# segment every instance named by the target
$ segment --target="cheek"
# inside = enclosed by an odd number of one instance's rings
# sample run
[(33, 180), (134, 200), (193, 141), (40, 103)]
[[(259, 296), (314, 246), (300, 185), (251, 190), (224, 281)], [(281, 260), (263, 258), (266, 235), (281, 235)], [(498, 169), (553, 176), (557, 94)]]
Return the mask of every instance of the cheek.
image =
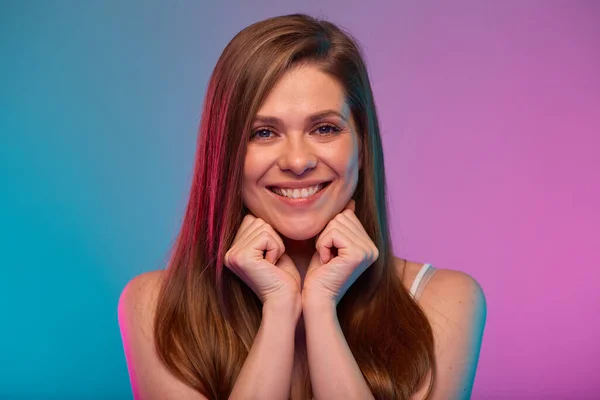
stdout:
[(360, 166), (360, 161), (357, 147), (355, 143), (347, 143), (345, 146), (341, 146), (335, 154), (333, 154), (331, 159), (338, 173), (338, 175), (342, 177), (351, 184), (358, 179), (358, 173)]
[(345, 187), (349, 192), (349, 196), (353, 196), (354, 192), (356, 189), (358, 182), (359, 172), (361, 163), (357, 146), (348, 146), (347, 150), (344, 155), (343, 159), (340, 159), (339, 168), (339, 175), (344, 178), (345, 183)]
[(244, 163), (242, 185), (242, 191), (243, 201), (247, 206), (256, 202), (256, 195), (260, 189), (259, 184), (260, 179), (265, 175), (272, 164), (270, 160), (269, 155), (264, 152), (253, 149), (248, 149)]
[(246, 156), (244, 164), (244, 182), (250, 184), (255, 184), (262, 174), (264, 174), (267, 163), (266, 161), (266, 157), (259, 152), (249, 150)]
[(359, 161), (357, 157), (349, 162), (347, 169), (347, 173), (345, 179), (347, 183), (348, 190), (350, 191), (350, 196), (353, 196), (356, 189), (358, 183), (359, 171)]

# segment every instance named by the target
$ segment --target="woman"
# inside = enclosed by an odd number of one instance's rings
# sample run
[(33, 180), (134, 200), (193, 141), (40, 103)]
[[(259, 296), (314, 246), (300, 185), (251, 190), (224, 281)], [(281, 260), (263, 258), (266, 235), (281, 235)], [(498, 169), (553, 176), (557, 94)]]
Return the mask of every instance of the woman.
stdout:
[(185, 216), (167, 270), (145, 273), (133, 279), (124, 289), (119, 302), (119, 318), (134, 396), (143, 399), (417, 399), (468, 399), (476, 368), (485, 317), (485, 299), (477, 282), (466, 274), (393, 257), (387, 219), (383, 155), (374, 101), (365, 65), (355, 42), (335, 25), (300, 14), (267, 19), (245, 28), (228, 44), (215, 67), (205, 99), (191, 193)]

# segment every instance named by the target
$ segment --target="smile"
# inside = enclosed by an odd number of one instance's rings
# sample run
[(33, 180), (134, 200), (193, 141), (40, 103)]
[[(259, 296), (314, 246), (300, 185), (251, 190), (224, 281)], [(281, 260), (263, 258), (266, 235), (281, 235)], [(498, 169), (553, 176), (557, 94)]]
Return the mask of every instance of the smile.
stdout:
[(306, 199), (311, 197), (319, 192), (329, 185), (332, 182), (325, 182), (315, 185), (302, 188), (290, 188), (272, 187), (268, 187), (268, 189), (279, 196), (291, 199)]

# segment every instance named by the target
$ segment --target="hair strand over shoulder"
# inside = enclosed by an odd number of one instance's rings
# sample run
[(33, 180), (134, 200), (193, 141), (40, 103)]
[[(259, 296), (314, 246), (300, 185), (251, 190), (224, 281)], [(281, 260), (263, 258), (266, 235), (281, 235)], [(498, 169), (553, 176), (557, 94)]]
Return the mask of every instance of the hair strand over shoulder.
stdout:
[[(301, 14), (294, 14), (267, 19), (249, 26), (237, 34), (226, 47), (216, 65), (209, 83), (203, 109), (191, 190), (182, 225), (173, 248), (160, 292), (155, 318), (155, 344), (161, 360), (174, 375), (210, 399), (227, 399), (231, 391), (260, 326), (262, 313), (260, 300), (240, 279), (223, 265), (224, 255), (231, 245), (244, 214), (241, 192), (245, 151), (252, 119), (268, 94), (280, 77), (291, 68), (302, 63), (312, 63), (341, 83), (360, 136), (363, 164), (354, 196), (358, 217), (379, 250), (379, 259), (358, 278), (338, 304), (338, 316), (344, 335), (365, 379), (376, 399), (409, 399), (429, 373), (431, 377), (429, 394), (435, 378), (433, 333), (425, 315), (401, 283), (395, 267), (387, 219), (386, 191), (382, 144), (371, 86), (360, 49), (352, 37), (332, 23)], [(306, 375), (307, 399), (311, 392), (310, 381)]]

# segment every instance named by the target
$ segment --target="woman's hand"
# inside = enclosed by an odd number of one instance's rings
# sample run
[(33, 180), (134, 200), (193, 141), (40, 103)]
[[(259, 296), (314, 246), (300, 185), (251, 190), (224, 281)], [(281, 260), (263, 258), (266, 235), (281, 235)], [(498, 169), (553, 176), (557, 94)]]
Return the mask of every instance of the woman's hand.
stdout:
[(303, 300), (314, 299), (329, 301), (334, 301), (336, 305), (348, 289), (355, 281), (379, 256), (379, 251), (364, 229), (354, 212), (356, 203), (351, 199), (345, 209), (331, 220), (317, 239), (315, 252), (308, 267), (304, 282), (302, 294)]
[(294, 300), (300, 298), (301, 292), (301, 278), (292, 260), (285, 252), (284, 244), (281, 238), (270, 225), (261, 219), (249, 214), (244, 217), (231, 247), (227, 252), (224, 261), (225, 265), (246, 283), (256, 294), (263, 304), (275, 298), (277, 302)]

